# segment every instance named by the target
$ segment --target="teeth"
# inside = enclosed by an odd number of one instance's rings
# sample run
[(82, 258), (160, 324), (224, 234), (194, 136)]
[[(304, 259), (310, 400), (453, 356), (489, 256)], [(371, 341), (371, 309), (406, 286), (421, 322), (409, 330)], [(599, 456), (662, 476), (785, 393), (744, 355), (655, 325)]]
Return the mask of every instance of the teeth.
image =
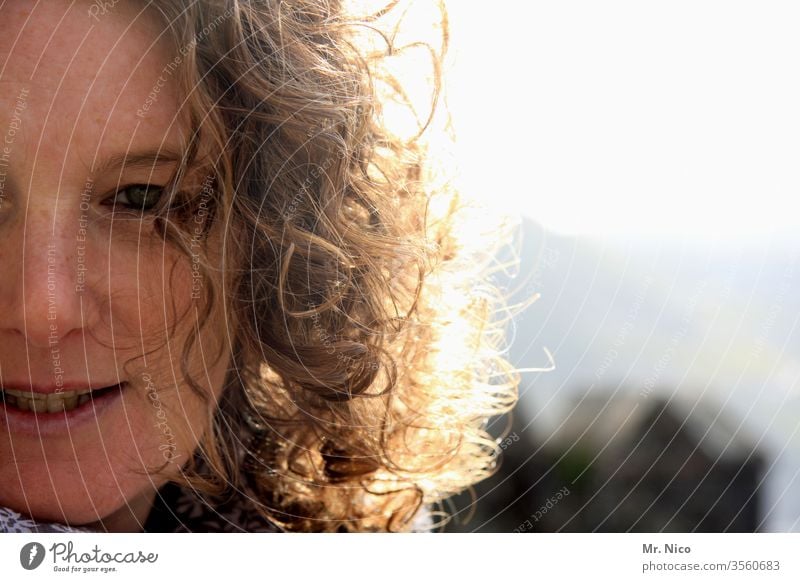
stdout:
[(50, 413), (60, 412), (65, 410), (65, 401), (63, 398), (53, 399), (47, 398), (46, 404), (47, 412)]
[(33, 399), (30, 401), (31, 405), (31, 410), (36, 413), (47, 412), (47, 399)]
[(91, 389), (76, 391), (63, 391), (50, 394), (46, 394), (27, 391), (8, 389), (4, 389), (4, 393), (19, 397), (20, 396), (30, 399), (30, 398), (41, 400), (54, 397), (63, 398), (67, 398), (74, 395), (87, 394), (91, 393)]
[(3, 391), (3, 397), (7, 405), (13, 406), (24, 411), (32, 411), (36, 413), (55, 413), (72, 410), (92, 400), (91, 389), (81, 390), (65, 391), (47, 394), (9, 389)]

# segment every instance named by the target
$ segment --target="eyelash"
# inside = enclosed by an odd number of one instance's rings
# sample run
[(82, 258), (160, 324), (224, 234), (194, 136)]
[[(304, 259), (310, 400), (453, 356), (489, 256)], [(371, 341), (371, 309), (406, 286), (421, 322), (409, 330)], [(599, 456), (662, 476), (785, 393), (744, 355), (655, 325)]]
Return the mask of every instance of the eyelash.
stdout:
[[(165, 193), (165, 187), (151, 184), (145, 184), (138, 183), (134, 184), (130, 184), (118, 189), (115, 193), (104, 201), (104, 205), (110, 206), (116, 210), (122, 207), (123, 210), (137, 213), (138, 214), (145, 214), (151, 212), (159, 203), (160, 199)], [(141, 207), (143, 206), (130, 203), (120, 203), (119, 196), (135, 188), (140, 188), (148, 190), (148, 194), (152, 191), (157, 191), (159, 196), (155, 203), (148, 207)], [(145, 200), (149, 197), (146, 193)]]

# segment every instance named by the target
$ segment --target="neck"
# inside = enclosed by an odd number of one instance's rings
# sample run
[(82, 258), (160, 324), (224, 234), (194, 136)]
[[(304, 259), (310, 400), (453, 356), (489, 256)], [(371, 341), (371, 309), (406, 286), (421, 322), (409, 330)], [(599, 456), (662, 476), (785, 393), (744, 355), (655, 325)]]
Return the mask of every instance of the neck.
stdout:
[(141, 532), (154, 503), (156, 491), (152, 490), (144, 493), (137, 497), (115, 512), (93, 523), (82, 526), (97, 531), (103, 531), (111, 533), (126, 533)]

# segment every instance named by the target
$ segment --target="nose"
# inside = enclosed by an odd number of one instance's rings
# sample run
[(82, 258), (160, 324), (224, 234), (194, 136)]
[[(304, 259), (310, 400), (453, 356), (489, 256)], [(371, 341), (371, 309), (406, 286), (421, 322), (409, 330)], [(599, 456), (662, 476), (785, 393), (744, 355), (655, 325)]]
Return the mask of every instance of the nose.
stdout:
[(56, 212), (56, 205), (50, 201), (49, 208), (41, 209), (28, 208), (27, 214), (19, 224), (11, 230), (4, 228), (0, 231), (6, 264), (11, 267), (3, 276), (7, 281), (0, 283), (5, 311), (7, 315), (4, 327), (23, 335), (29, 346), (37, 348), (55, 347), (62, 338), (85, 326), (78, 281), (77, 246), (77, 217), (73, 218), (63, 205)]

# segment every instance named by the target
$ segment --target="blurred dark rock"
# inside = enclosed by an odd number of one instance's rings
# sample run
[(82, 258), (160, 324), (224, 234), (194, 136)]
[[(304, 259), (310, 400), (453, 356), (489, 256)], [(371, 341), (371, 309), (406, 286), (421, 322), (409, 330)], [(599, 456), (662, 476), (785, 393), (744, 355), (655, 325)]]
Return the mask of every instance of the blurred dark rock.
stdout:
[[(533, 442), (519, 417), (514, 421), (501, 445), (504, 449), (498, 473), (475, 488), (475, 500), (464, 494), (453, 501), (457, 517), (446, 526), (446, 531), (510, 532), (514, 531), (627, 532), (755, 532), (760, 528), (760, 487), (765, 462), (751, 438), (747, 437), (729, 414), (703, 399), (691, 403), (676, 399), (669, 401), (639, 395), (610, 398), (594, 391), (575, 405), (566, 420), (545, 443)], [(471, 509), (475, 511), (469, 522), (463, 523)]]

